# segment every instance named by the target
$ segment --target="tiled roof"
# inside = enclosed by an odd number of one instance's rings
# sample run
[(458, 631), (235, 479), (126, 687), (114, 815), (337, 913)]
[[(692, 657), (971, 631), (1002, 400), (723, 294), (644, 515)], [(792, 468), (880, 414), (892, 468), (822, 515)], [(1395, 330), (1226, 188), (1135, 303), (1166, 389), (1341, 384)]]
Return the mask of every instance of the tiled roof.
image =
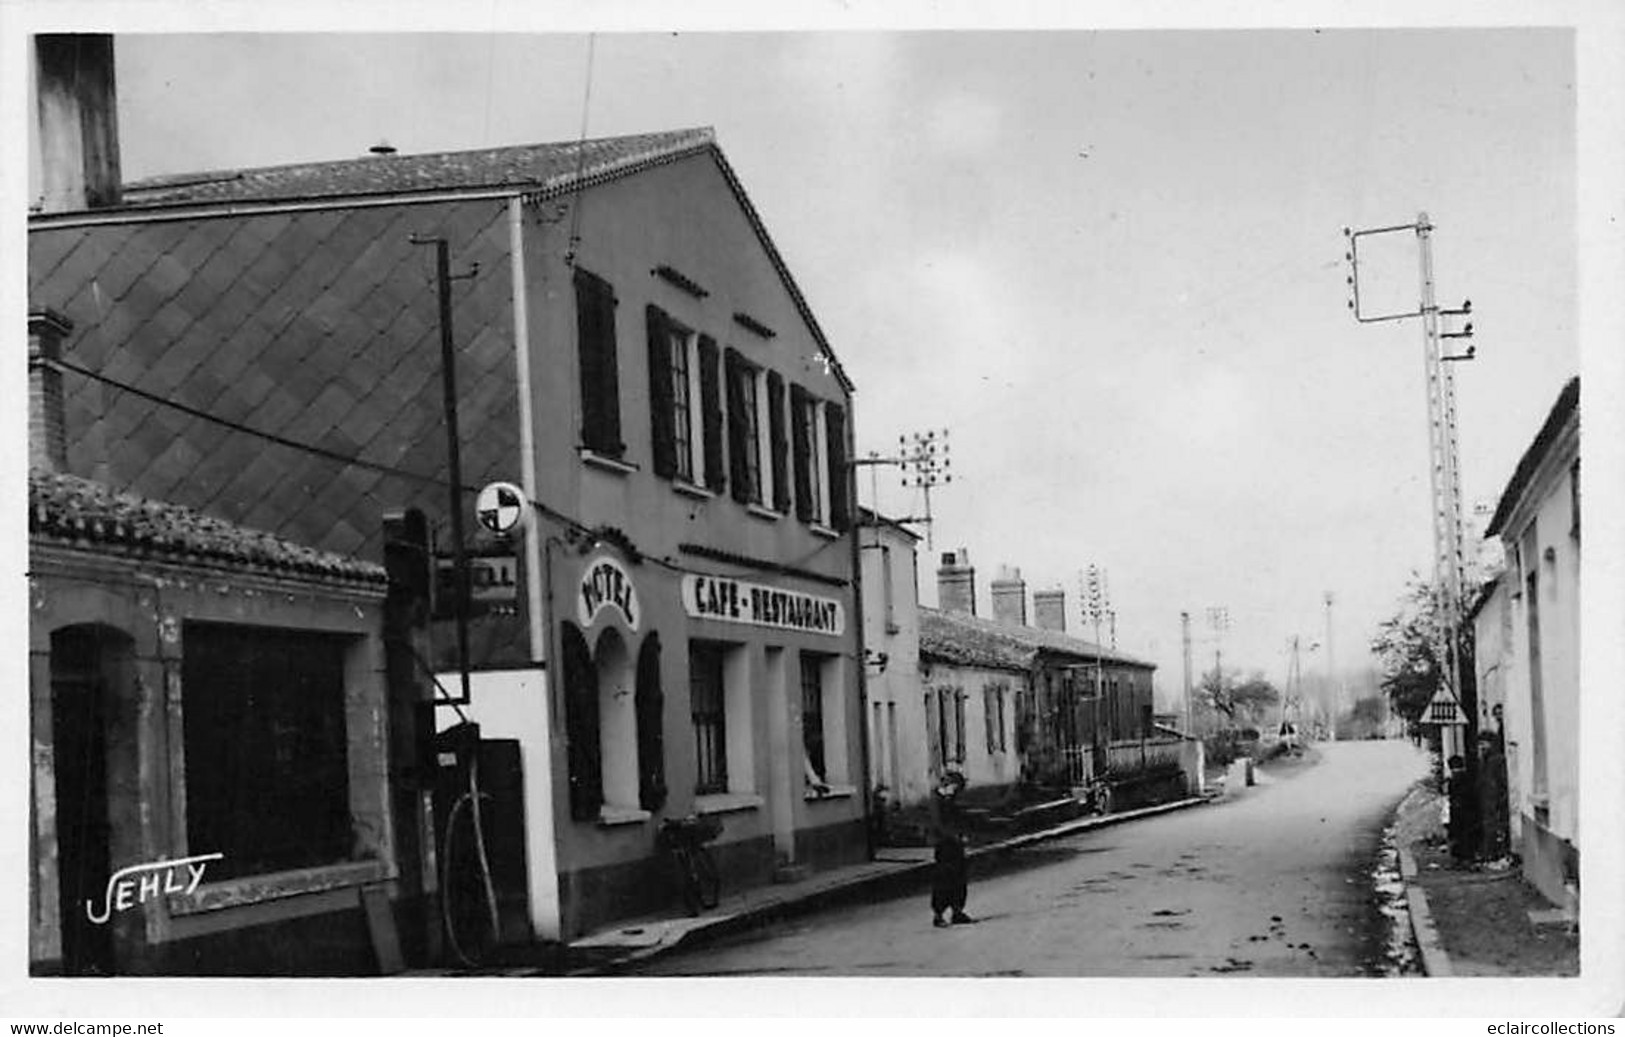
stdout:
[(714, 145), (714, 131), (706, 127), (656, 133), (432, 154), (372, 156), (262, 168), (157, 176), (123, 185), (124, 207), (143, 207), (227, 202), (273, 201), (509, 188), (530, 191), (559, 190), (681, 156)]
[(32, 536), (130, 549), (181, 559), (199, 559), (210, 563), (249, 566), (280, 571), (379, 583), (387, 581), (383, 568), (373, 563), (315, 549), (178, 506), (111, 489), (93, 480), (36, 467), (29, 472), (29, 529)]
[(1100, 660), (1150, 668), (1155, 665), (1080, 639), (1037, 628), (1004, 624), (963, 614), (920, 607), (920, 652), (922, 656), (952, 663), (1001, 669), (1028, 670), (1040, 654), (1068, 656), (1084, 661)]
[(1578, 411), (1580, 386), (1577, 377), (1571, 378), (1559, 395), (1540, 430), (1520, 460), (1485, 531), (1485, 537), (1494, 536), (1501, 532), (1545, 457), (1569, 418)]

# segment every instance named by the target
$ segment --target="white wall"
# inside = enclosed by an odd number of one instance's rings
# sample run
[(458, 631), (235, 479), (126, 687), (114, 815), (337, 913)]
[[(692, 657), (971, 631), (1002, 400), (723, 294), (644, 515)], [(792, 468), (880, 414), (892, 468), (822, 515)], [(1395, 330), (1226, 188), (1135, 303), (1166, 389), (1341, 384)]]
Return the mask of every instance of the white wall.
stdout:
[[(482, 739), (516, 739), (519, 743), (523, 778), (529, 899), (532, 928), (537, 939), (557, 940), (560, 936), (560, 910), (552, 799), (548, 701), (545, 670), (475, 672), (470, 675), (470, 705), (463, 707), (468, 719), (480, 725)], [(437, 708), (437, 728), (442, 731), (461, 722), (454, 709)], [(457, 688), (460, 678), (455, 674), (439, 674), (438, 679), (446, 688)]]
[(887, 661), (883, 671), (868, 665), (866, 685), (870, 769), (868, 789), (883, 781), (892, 802), (915, 803), (928, 798), (932, 786), (918, 656), (919, 652), (918, 580), (915, 539), (893, 527), (867, 525), (860, 528), (864, 624), (863, 641), (867, 654), (884, 653)]
[[(1510, 660), (1505, 681), (1509, 762), (1515, 760), (1518, 795), (1512, 806), (1523, 814), (1534, 816), (1538, 791), (1544, 785), (1551, 832), (1578, 845), (1579, 637), (1579, 589), (1580, 541), (1571, 534), (1570, 465), (1577, 450), (1577, 434), (1559, 437), (1502, 534), (1507, 550), (1510, 606)], [(1540, 668), (1545, 736), (1544, 774), (1537, 776), (1530, 680), (1527, 577), (1532, 568), (1537, 570)], [(1532, 522), (1536, 550), (1532, 554), (1520, 548)]]

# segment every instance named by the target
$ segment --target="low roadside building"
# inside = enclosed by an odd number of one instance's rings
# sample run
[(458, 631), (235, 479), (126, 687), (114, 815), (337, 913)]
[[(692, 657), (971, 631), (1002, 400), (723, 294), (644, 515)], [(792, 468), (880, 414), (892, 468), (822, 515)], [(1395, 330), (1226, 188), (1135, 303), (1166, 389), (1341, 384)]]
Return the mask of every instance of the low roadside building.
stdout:
[(394, 795), (390, 746), (416, 689), (391, 683), (385, 644), (387, 576), (377, 564), (307, 546), (65, 472), (62, 427), (49, 415), (61, 389), (42, 360), (68, 326), (59, 316), (31, 316), (32, 461), (28, 485), (30, 796), (29, 968), (36, 975), (370, 974), (421, 948), (431, 876), (424, 866), (420, 811)]
[(1160, 795), (1152, 786), (1165, 779), (1171, 793), (1185, 788), (1182, 769), (1183, 740), (1156, 731), (1152, 711), (1152, 663), (1065, 634), (1065, 593), (1054, 590), (1034, 594), (1036, 619), (1051, 628), (1026, 624), (1026, 587), (1018, 570), (1006, 570), (992, 585), (995, 619), (975, 616), (974, 569), (963, 549), (943, 554), (938, 574), (940, 609), (921, 608), (920, 667), (932, 774), (949, 767), (962, 771), (982, 796), (1048, 790), (1064, 795), (1095, 778), (1108, 776), (1129, 795)]
[(1506, 558), (1504, 619), (1477, 624), (1481, 646), (1492, 631), (1499, 648), (1498, 685), (1503, 699), (1506, 763), (1514, 847), (1521, 855), (1525, 877), (1555, 903), (1566, 904), (1577, 896), (1579, 877), (1579, 754), (1581, 516), (1579, 378), (1568, 381), (1508, 482), (1485, 532), (1502, 540)]

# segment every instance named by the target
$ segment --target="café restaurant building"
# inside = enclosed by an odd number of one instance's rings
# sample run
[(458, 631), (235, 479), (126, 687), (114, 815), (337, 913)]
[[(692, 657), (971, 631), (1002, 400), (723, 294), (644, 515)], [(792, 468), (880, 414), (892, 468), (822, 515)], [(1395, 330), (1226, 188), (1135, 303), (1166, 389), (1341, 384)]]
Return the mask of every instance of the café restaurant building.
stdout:
[[(504, 856), (491, 870), (523, 878), (498, 896), (532, 939), (568, 939), (678, 902), (656, 835), (662, 820), (695, 814), (719, 817), (724, 830), (713, 846), (726, 890), (866, 857), (862, 698), (851, 476), (851, 383), (709, 128), (432, 155), (396, 155), (161, 178), (126, 186), (114, 205), (30, 218), (30, 298), (60, 309), (83, 330), (64, 346), (75, 471), (105, 470), (113, 483), (338, 552), (381, 561), (378, 514), (410, 505), (423, 510), (443, 552), (451, 542), (435, 284), (415, 239), (443, 236), (451, 251), (464, 519), (471, 531), (486, 522), (475, 495), (492, 481), (518, 488), (467, 547), (478, 614), (470, 621), (468, 718), (518, 762), (499, 777), (519, 801), (484, 838)], [(462, 697), (449, 623), (435, 623), (428, 659), (451, 696)], [(438, 709), (442, 729), (461, 718)]]

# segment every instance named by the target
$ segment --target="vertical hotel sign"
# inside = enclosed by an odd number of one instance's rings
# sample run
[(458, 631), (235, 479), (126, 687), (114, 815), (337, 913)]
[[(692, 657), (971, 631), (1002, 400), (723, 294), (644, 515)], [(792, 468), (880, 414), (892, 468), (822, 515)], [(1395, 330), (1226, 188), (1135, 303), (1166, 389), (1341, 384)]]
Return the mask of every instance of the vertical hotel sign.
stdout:
[(690, 617), (841, 637), (845, 630), (844, 604), (835, 599), (722, 577), (691, 574), (683, 577), (682, 596), (685, 610)]

